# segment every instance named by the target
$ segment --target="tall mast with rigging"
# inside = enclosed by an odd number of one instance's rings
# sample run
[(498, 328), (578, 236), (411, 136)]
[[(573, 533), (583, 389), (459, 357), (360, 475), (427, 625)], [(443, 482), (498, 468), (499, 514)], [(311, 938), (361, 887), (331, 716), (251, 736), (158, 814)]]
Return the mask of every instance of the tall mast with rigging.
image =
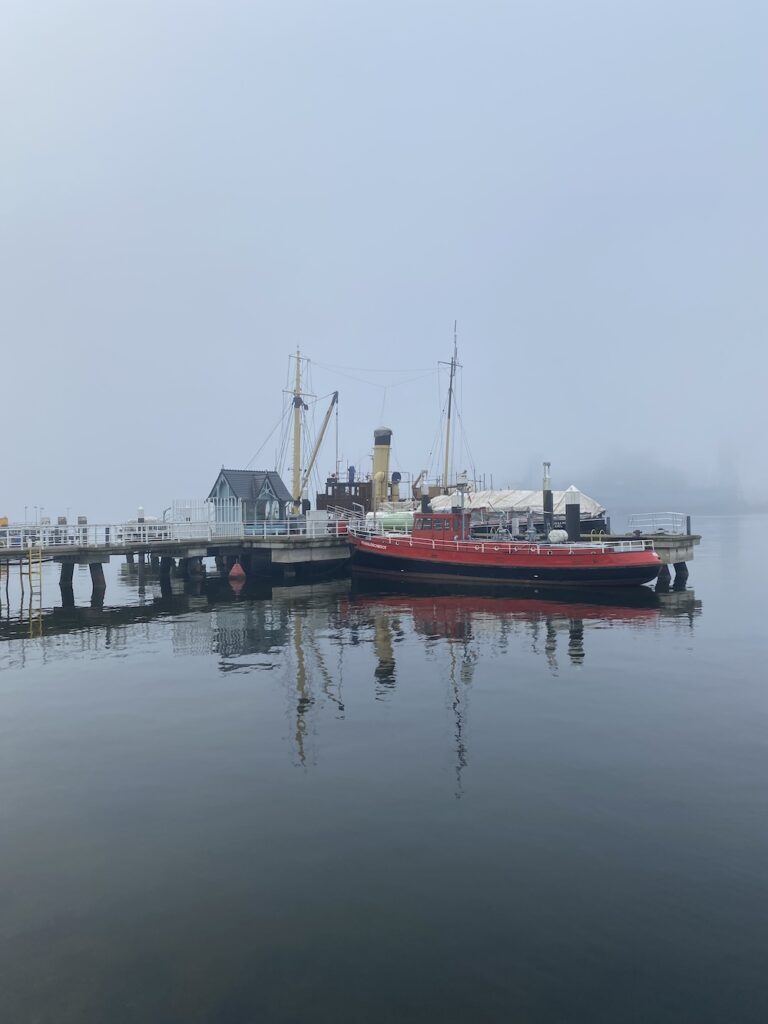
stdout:
[(293, 452), (292, 485), (293, 511), (299, 513), (301, 506), (301, 418), (302, 410), (307, 408), (303, 400), (301, 388), (301, 361), (300, 350), (297, 346), (296, 356), (295, 381), (293, 396)]
[(450, 437), (451, 433), (452, 406), (454, 381), (457, 364), (457, 321), (454, 321), (454, 350), (450, 365), (449, 387), (447, 411), (444, 466), (443, 485), (447, 494), (449, 486)]
[(302, 496), (316, 462), (323, 441), (334, 409), (338, 410), (338, 392), (332, 392), (331, 401), (324, 418), (307, 463), (302, 472), (302, 413), (309, 408), (304, 399), (307, 395), (302, 389), (302, 362), (310, 362), (306, 359), (302, 360), (298, 346), (295, 357), (295, 378), (291, 401), (293, 412), (293, 458), (291, 491), (293, 515), (301, 514)]

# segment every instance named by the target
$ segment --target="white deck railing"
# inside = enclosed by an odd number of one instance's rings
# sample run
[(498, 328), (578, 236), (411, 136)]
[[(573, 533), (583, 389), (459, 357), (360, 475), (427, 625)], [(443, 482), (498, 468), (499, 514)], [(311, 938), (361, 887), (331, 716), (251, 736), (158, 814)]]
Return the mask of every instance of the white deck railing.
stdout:
[(645, 534), (657, 534), (661, 533), (683, 535), (690, 534), (690, 517), (683, 513), (671, 512), (662, 512), (658, 513), (646, 513), (630, 515), (628, 521), (628, 532), (640, 531)]
[(24, 551), (30, 547), (55, 548), (67, 547), (78, 548), (121, 546), (137, 548), (159, 547), (174, 542), (243, 539), (274, 539), (344, 537), (347, 531), (347, 523), (339, 520), (317, 520), (290, 519), (266, 521), (255, 523), (204, 521), (162, 522), (110, 524), (60, 525), (14, 524), (0, 528), (0, 550), (13, 550)]

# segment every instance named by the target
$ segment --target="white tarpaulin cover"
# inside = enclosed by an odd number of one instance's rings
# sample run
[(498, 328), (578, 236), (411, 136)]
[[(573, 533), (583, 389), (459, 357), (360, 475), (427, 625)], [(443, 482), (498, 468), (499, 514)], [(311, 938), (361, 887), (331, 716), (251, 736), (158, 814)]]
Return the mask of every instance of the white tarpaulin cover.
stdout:
[[(493, 490), (467, 491), (465, 495), (464, 506), (470, 509), (493, 512), (525, 514), (529, 508), (535, 513), (543, 513), (543, 500), (542, 489), (536, 490)], [(431, 504), (434, 511), (444, 511), (461, 505), (461, 496), (457, 490), (451, 494), (436, 496), (431, 499)], [(603, 514), (606, 509), (596, 501), (580, 491), (580, 513), (592, 516)], [(566, 490), (553, 490), (553, 506), (555, 514), (565, 515)]]

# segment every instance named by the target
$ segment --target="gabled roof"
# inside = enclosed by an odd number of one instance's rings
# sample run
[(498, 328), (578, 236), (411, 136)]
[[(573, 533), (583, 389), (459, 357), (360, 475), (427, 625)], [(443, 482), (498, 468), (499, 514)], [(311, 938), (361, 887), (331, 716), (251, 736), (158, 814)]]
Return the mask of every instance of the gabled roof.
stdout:
[(222, 468), (208, 497), (212, 497), (218, 480), (222, 477), (226, 480), (235, 496), (241, 500), (252, 501), (257, 499), (267, 479), (277, 499), (282, 502), (291, 502), (292, 496), (276, 471), (265, 471), (235, 470)]

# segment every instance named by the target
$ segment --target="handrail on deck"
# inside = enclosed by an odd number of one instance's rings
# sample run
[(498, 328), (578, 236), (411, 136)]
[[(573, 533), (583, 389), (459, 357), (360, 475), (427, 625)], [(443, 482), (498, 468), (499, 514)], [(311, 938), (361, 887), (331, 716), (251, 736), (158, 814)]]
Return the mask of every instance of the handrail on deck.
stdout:
[(364, 539), (369, 538), (385, 539), (390, 546), (396, 546), (404, 540), (408, 540), (411, 546), (422, 543), (434, 549), (469, 550), (517, 553), (540, 553), (551, 549), (565, 551), (572, 553), (593, 551), (622, 553), (655, 550), (654, 539), (646, 538), (567, 542), (560, 544), (521, 540), (490, 540), (478, 538), (466, 538), (462, 540), (451, 540), (435, 539), (428, 536), (414, 538), (411, 533), (398, 533), (372, 527), (371, 522), (359, 522), (349, 526), (349, 532)]

